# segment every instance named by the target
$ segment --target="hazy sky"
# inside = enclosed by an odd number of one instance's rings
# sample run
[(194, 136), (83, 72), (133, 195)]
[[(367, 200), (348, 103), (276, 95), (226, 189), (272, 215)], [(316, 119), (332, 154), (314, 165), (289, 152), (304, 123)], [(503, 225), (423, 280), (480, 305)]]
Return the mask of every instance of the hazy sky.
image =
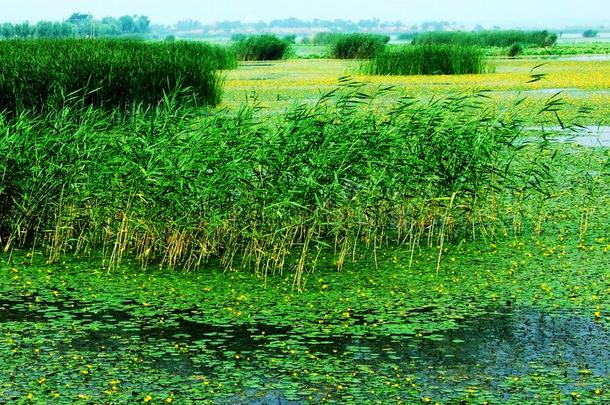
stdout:
[(169, 0), (165, 1), (149, 0), (0, 0), (0, 21), (18, 22), (28, 20), (32, 22), (43, 19), (52, 20), (61, 20), (76, 11), (90, 13), (97, 17), (131, 14), (143, 14), (149, 16), (153, 23), (170, 24), (182, 19), (192, 18), (207, 23), (221, 20), (266, 21), (278, 18), (296, 17), (302, 19), (330, 19), (341, 18), (354, 20), (376, 18), (383, 20), (398, 20), (410, 23), (442, 20), (469, 23), (477, 22), (507, 26), (556, 26), (576, 24), (610, 24), (610, 0), (256, 0)]

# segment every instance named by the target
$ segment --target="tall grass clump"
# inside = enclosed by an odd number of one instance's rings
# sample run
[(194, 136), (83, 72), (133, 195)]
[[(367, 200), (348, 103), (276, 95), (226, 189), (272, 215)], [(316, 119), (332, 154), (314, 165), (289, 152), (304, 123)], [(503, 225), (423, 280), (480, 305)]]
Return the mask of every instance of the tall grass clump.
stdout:
[(315, 45), (331, 45), (337, 42), (341, 38), (348, 34), (344, 33), (328, 32), (318, 32), (313, 38), (311, 42)]
[(154, 262), (170, 267), (194, 268), (214, 258), (227, 269), (250, 269), (262, 275), (291, 270), (298, 286), (306, 270), (313, 268), (320, 253), (335, 255), (338, 267), (362, 252), (374, 252), (384, 245), (439, 246), (439, 260), (444, 244), (473, 235), (491, 236), (502, 227), (496, 202), (505, 195), (527, 196), (543, 190), (548, 181), (550, 153), (545, 153), (546, 143), (530, 140), (528, 146), (514, 141), (525, 131), (518, 120), (504, 120), (482, 106), (480, 97), (464, 95), (426, 101), (400, 99), (378, 111), (376, 99), (359, 84), (346, 80), (341, 87), (325, 95), (314, 105), (298, 105), (272, 118), (261, 114), (257, 105), (245, 106), (235, 113), (214, 110), (202, 116), (197, 110), (169, 105), (159, 107), (158, 114), (135, 115), (129, 120), (114, 120), (110, 111), (71, 105), (45, 115), (24, 114), (0, 120), (0, 244), (6, 251), (18, 246), (42, 249), (51, 262), (69, 254), (101, 256), (102, 264), (110, 270), (127, 257), (136, 258), (143, 265)]
[(263, 34), (261, 35), (247, 36), (239, 37), (233, 47), (233, 49), (239, 60), (248, 61), (273, 60), (278, 60), (284, 58), (290, 46), (289, 42), (271, 34)]
[(371, 60), (364, 63), (362, 69), (366, 74), (377, 75), (420, 75), (443, 74), (474, 74), (483, 73), (489, 70), (483, 50), (477, 47), (469, 47), (449, 45), (406, 45), (408, 46), (392, 47), (380, 52)]
[(101, 39), (36, 39), (32, 40), (13, 40), (0, 42), (0, 109), (17, 113), (24, 110), (34, 109), (38, 110), (59, 108), (68, 99), (77, 99), (85, 105), (110, 108), (124, 108), (137, 104), (155, 105), (170, 93), (180, 93), (198, 105), (214, 105), (219, 102), (222, 90), (218, 70), (236, 66), (235, 59), (223, 48), (202, 43), (180, 41), (151, 43), (137, 40)]
[(509, 48), (507, 55), (508, 57), (513, 58), (519, 55), (519, 54), (523, 52), (523, 46), (519, 43), (513, 43)]
[(413, 40), (413, 44), (449, 44), (467, 46), (500, 47), (509, 47), (516, 42), (526, 46), (548, 47), (553, 45), (557, 39), (557, 35), (544, 30), (536, 31), (508, 30), (499, 30), (497, 31), (487, 31), (465, 32), (458, 31), (450, 32), (430, 32), (418, 34)]
[(331, 57), (339, 59), (369, 59), (374, 57), (379, 52), (384, 49), (386, 44), (391, 40), (389, 36), (377, 34), (366, 34), (356, 33), (354, 34), (348, 34), (338, 35), (335, 39), (330, 48), (330, 53)]

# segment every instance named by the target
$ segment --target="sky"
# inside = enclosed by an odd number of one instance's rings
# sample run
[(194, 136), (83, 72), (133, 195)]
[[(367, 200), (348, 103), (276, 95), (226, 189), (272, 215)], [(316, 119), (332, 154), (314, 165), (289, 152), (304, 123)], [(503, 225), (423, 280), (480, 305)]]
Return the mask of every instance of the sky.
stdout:
[(610, 0), (198, 0), (170, 0), (166, 1), (144, 0), (0, 0), (0, 22), (14, 22), (48, 20), (62, 20), (77, 11), (91, 14), (95, 17), (145, 14), (156, 24), (172, 24), (180, 20), (193, 19), (208, 23), (225, 20), (264, 21), (293, 17), (308, 20), (316, 18), (325, 19), (339, 18), (353, 20), (377, 18), (386, 21), (402, 21), (406, 23), (421, 23), (427, 21), (446, 21), (469, 24), (478, 23), (508, 27), (545, 26), (552, 27), (585, 24), (595, 25), (610, 24)]

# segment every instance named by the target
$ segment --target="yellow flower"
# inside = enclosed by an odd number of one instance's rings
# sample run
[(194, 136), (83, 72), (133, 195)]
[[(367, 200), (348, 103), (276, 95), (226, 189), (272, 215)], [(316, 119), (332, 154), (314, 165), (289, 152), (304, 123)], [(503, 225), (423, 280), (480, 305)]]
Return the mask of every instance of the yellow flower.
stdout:
[(151, 399), (153, 399), (151, 395), (146, 395), (144, 398), (144, 402), (149, 402), (153, 400)]

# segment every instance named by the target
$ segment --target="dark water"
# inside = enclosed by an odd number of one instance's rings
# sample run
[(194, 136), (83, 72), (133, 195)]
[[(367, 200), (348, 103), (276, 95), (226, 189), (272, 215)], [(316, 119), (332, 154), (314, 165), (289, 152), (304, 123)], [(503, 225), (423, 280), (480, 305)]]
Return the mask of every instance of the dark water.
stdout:
[[(577, 376), (585, 368), (593, 375), (603, 377), (610, 375), (610, 331), (591, 316), (569, 311), (549, 311), (532, 308), (502, 308), (477, 317), (461, 321), (455, 329), (425, 333), (421, 335), (370, 335), (363, 333), (322, 334), (318, 329), (306, 334), (289, 326), (260, 323), (236, 325), (211, 324), (205, 321), (206, 316), (195, 309), (184, 311), (172, 311), (161, 314), (165, 320), (161, 325), (158, 317), (136, 317), (129, 309), (134, 303), (124, 302), (125, 309), (118, 308), (93, 310), (85, 303), (73, 302), (46, 302), (31, 296), (29, 299), (0, 301), (0, 323), (15, 322), (53, 322), (57, 324), (78, 322), (85, 327), (56, 346), (63, 350), (75, 350), (84, 352), (119, 351), (130, 345), (134, 347), (161, 346), (178, 341), (195, 349), (182, 356), (160, 354), (151, 366), (164, 368), (176, 375), (219, 372), (224, 362), (233, 360), (226, 353), (253, 353), (262, 358), (275, 352), (282, 342), (290, 341), (293, 346), (303, 348), (321, 358), (339, 357), (352, 363), (365, 364), (372, 368), (378, 364), (391, 362), (400, 366), (404, 372), (417, 375), (420, 381), (429, 380), (433, 387), (433, 377), (426, 370), (443, 370), (449, 374), (490, 376), (500, 381), (506, 377), (523, 375), (538, 367), (561, 368), (568, 378)], [(279, 393), (273, 391), (260, 393), (255, 390), (245, 390), (241, 402), (254, 403), (291, 403)]]

